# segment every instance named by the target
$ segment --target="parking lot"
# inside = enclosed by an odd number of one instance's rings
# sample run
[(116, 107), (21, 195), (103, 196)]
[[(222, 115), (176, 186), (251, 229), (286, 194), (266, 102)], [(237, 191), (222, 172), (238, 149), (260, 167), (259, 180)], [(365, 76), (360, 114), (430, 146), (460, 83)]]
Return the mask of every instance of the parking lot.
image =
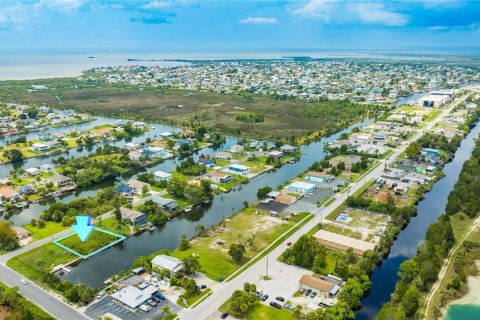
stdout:
[(302, 200), (300, 201), (315, 204), (320, 203), (323, 201), (333, 196), (335, 194), (334, 193), (331, 188), (319, 188), (317, 187), (311, 195), (306, 195), (300, 199)]
[(97, 302), (88, 307), (85, 312), (86, 315), (93, 319), (97, 319), (108, 313), (112, 314), (124, 320), (138, 320), (155, 319), (163, 317), (162, 309), (165, 305), (169, 305), (171, 313), (176, 313), (180, 310), (179, 306), (171, 302), (167, 299), (159, 303), (156, 307), (152, 307), (152, 309), (148, 312), (144, 312), (140, 310), (132, 310), (126, 306), (122, 306), (119, 302), (115, 301), (111, 296), (106, 296)]
[(271, 201), (267, 204), (263, 203), (259, 203), (256, 207), (258, 209), (268, 211), (274, 211), (278, 213), (288, 207), (288, 206), (289, 205), (274, 201)]

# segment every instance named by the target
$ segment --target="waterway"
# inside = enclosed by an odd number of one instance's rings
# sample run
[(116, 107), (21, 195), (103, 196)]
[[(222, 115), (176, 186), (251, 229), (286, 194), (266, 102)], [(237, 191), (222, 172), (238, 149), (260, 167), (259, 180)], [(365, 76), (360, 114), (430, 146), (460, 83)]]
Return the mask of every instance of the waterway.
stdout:
[(445, 212), (445, 208), (448, 200), (448, 196), (459, 176), (462, 168), (465, 161), (469, 159), (475, 144), (474, 140), (477, 138), (480, 132), (480, 127), (478, 124), (467, 136), (456, 151), (454, 159), (444, 167), (445, 176), (436, 183), (430, 192), (426, 194), (424, 199), (419, 202), (417, 215), (413, 218), (405, 229), (400, 232), (397, 239), (394, 243), (388, 256), (381, 265), (376, 268), (371, 276), (372, 286), (371, 290), (367, 296), (362, 300), (362, 307), (355, 315), (356, 319), (361, 320), (373, 320), (383, 305), (390, 300), (390, 295), (394, 290), (398, 277), (397, 273), (402, 262), (413, 257), (416, 253), (417, 246), (424, 238), (428, 227), (433, 223), (437, 221), (439, 216)]
[(447, 312), (443, 320), (476, 320), (480, 318), (480, 306), (473, 304), (460, 304), (458, 305), (453, 305), (449, 307)]
[[(132, 236), (122, 243), (88, 259), (77, 266), (72, 268), (72, 272), (64, 275), (63, 277), (73, 282), (80, 282), (93, 287), (101, 286), (107, 278), (120, 271), (129, 269), (136, 258), (141, 255), (148, 255), (163, 249), (171, 250), (176, 249), (183, 233), (190, 238), (195, 235), (195, 228), (198, 223), (208, 228), (221, 221), (222, 217), (227, 217), (243, 208), (244, 201), (253, 202), (256, 198), (256, 193), (258, 189), (267, 185), (274, 189), (283, 183), (306, 170), (314, 161), (322, 160), (325, 155), (324, 144), (338, 139), (343, 132), (348, 132), (355, 127), (361, 127), (373, 121), (373, 119), (368, 119), (329, 137), (302, 147), (301, 150), (304, 154), (299, 161), (293, 164), (288, 164), (275, 171), (270, 172), (253, 179), (247, 184), (239, 187), (234, 191), (216, 196), (208, 206), (198, 206), (188, 213), (178, 217), (152, 232), (146, 232), (136, 236)], [(169, 166), (164, 163), (159, 166)]]

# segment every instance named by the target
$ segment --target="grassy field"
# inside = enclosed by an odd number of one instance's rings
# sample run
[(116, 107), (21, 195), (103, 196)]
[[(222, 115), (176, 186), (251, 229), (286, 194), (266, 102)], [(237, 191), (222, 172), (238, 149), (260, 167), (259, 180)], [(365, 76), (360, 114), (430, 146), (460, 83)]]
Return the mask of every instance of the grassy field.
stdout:
[(130, 234), (131, 230), (130, 226), (129, 226), (123, 223), (121, 225), (116, 218), (112, 216), (105, 219), (96, 223), (96, 226), (109, 231), (126, 236)]
[(29, 231), (31, 235), (34, 239), (38, 240), (51, 236), (68, 228), (70, 227), (68, 226), (63, 226), (61, 225), (63, 224), (50, 221), (45, 221), (45, 225), (42, 229), (38, 226), (33, 226), (29, 224), (22, 226)]
[(59, 243), (83, 255), (87, 255), (119, 239), (116, 237), (97, 230), (94, 230), (90, 235), (87, 241), (83, 242), (80, 240), (78, 236), (74, 235), (61, 240), (60, 239)]
[[(18, 101), (58, 105), (56, 95), (61, 96), (61, 102), (63, 106), (73, 107), (82, 111), (148, 120), (155, 120), (180, 125), (185, 124), (200, 123), (205, 126), (215, 128), (226, 133), (245, 136), (260, 137), (275, 139), (287, 139), (293, 136), (299, 137), (316, 136), (327, 125), (334, 124), (342, 127), (357, 121), (366, 116), (371, 114), (371, 107), (363, 107), (361, 112), (357, 107), (355, 112), (347, 112), (348, 119), (342, 112), (340, 103), (329, 111), (321, 112), (323, 105), (331, 102), (312, 102), (301, 100), (279, 100), (266, 96), (232, 95), (218, 93), (193, 91), (194, 95), (189, 95), (190, 91), (175, 89), (165, 89), (145, 88), (141, 90), (124, 85), (111, 86), (100, 82), (94, 83), (80, 82), (72, 78), (48, 79), (33, 81), (4, 81), (0, 90), (0, 96), (11, 101)], [(263, 122), (257, 123), (243, 122), (236, 118), (239, 108), (243, 108), (250, 114), (260, 114), (263, 118)], [(46, 85), (51, 89), (33, 92), (27, 91), (31, 84), (40, 83)], [(316, 108), (314, 116), (305, 114), (305, 108)]]
[[(300, 214), (286, 222), (263, 214), (255, 215), (255, 209), (249, 208), (236, 214), (225, 221), (225, 224), (221, 223), (210, 230), (207, 236), (197, 237), (191, 241), (191, 247), (185, 251), (177, 250), (170, 252), (172, 256), (182, 259), (193, 254), (198, 254), (201, 267), (203, 272), (210, 278), (217, 281), (221, 278), (225, 278), (236, 270), (261, 251), (281, 235), (306, 216), (306, 214)], [(241, 263), (235, 263), (228, 254), (229, 246), (234, 243), (241, 243), (245, 245), (246, 249), (246, 253), (244, 259)], [(253, 245), (247, 245), (248, 240), (253, 238)]]
[(25, 253), (23, 253), (11, 259), (7, 263), (8, 266), (26, 277), (34, 281), (40, 278), (42, 271), (48, 271), (60, 264), (64, 264), (77, 258), (77, 256), (64, 250), (58, 246), (52, 243), (49, 243), (33, 249)]
[[(269, 320), (273, 319), (278, 320), (292, 320), (296, 319), (293, 314), (285, 309), (276, 309), (258, 302), (250, 307), (247, 312), (245, 316), (240, 319), (253, 320)], [(222, 312), (229, 312), (230, 304), (230, 300), (228, 300), (220, 306), (219, 310)]]

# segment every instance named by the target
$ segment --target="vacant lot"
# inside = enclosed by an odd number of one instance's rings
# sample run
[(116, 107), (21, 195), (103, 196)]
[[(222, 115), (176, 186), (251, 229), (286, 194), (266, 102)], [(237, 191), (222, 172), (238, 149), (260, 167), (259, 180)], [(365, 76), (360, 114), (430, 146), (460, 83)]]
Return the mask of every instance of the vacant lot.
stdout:
[(87, 255), (101, 248), (106, 246), (114, 241), (118, 240), (118, 237), (113, 236), (102, 232), (95, 229), (89, 237), (87, 241), (82, 242), (76, 234), (59, 241), (59, 243), (83, 255)]
[(158, 89), (148, 88), (142, 89), (123, 87), (111, 87), (101, 83), (89, 84), (69, 79), (49, 80), (36, 81), (45, 84), (51, 89), (28, 93), (27, 88), (33, 83), (32, 81), (0, 83), (0, 93), (5, 102), (10, 101), (45, 103), (52, 105), (60, 104), (64, 107), (73, 107), (84, 111), (165, 122), (182, 126), (202, 125), (216, 128), (223, 132), (237, 135), (262, 137), (276, 139), (288, 139), (292, 136), (300, 137), (321, 135), (346, 126), (374, 113), (375, 106), (354, 105), (344, 102), (309, 102), (297, 100), (280, 100), (268, 97), (243, 95), (231, 95), (208, 92), (193, 92), (175, 89)]

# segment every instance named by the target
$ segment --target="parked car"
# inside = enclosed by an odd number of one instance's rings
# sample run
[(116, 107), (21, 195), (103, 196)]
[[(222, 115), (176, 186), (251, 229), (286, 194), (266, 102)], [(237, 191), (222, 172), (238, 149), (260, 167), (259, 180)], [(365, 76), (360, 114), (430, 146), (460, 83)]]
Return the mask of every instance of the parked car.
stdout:
[(268, 295), (264, 295), (259, 299), (264, 302), (265, 301), (267, 300), (269, 296)]
[(316, 292), (312, 292), (310, 295), (310, 298), (315, 298), (317, 294)]
[(226, 319), (229, 315), (229, 313), (224, 313), (221, 315), (221, 319)]
[(312, 290), (311, 289), (307, 289), (309, 290), (306, 290), (304, 294), (305, 296), (309, 296), (311, 294)]
[(288, 310), (290, 310), (290, 311), (294, 309), (292, 305), (288, 303), (287, 303), (282, 306)]
[(154, 296), (152, 296), (152, 301), (153, 299), (156, 303), (160, 303), (161, 301), (158, 297)]
[(205, 289), (208, 287), (206, 285), (202, 285), (201, 284), (200, 289)]
[(152, 299), (148, 299), (150, 300), (147, 300), (147, 302), (150, 306), (154, 307), (158, 304)]
[(28, 281), (22, 278), (21, 280), (20, 278), (20, 281), (23, 285), (27, 285), (28, 283)]
[(281, 307), (281, 305), (276, 302), (272, 301), (271, 303), (270, 301), (270, 306), (274, 307), (275, 308), (280, 309)]
[(153, 295), (161, 300), (165, 300), (165, 297), (160, 293), (158, 292)]
[(140, 310), (144, 311), (145, 312), (149, 312), (151, 309), (151, 307), (145, 304), (144, 304), (140, 306)]
[(291, 246), (292, 242), (288, 241), (290, 242), (287, 242), (287, 246)]
[(279, 302), (284, 302), (285, 300), (283, 297), (279, 296), (275, 298), (277, 299), (275, 300), (281, 301)]
[(303, 288), (299, 290), (300, 295), (301, 294), (305, 294), (303, 293), (307, 290)]

